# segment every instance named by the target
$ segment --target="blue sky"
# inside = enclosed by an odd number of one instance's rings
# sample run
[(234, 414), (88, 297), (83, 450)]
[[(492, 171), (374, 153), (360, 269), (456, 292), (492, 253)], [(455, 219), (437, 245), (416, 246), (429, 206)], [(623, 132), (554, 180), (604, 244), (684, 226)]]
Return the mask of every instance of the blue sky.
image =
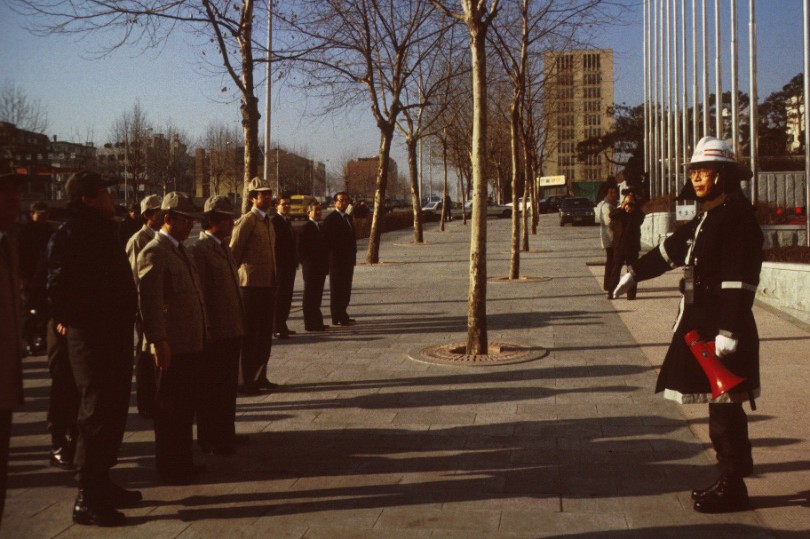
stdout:
[[(238, 106), (218, 90), (229, 82), (207, 71), (195, 54), (193, 38), (180, 34), (173, 36), (161, 50), (122, 49), (103, 59), (93, 60), (85, 58), (92, 49), (92, 39), (79, 39), (75, 36), (34, 37), (23, 29), (25, 21), (0, 0), (0, 82), (10, 80), (23, 88), (42, 103), (48, 113), (50, 132), (62, 139), (77, 141), (92, 140), (98, 144), (107, 142), (112, 123), (138, 99), (152, 123), (159, 127), (170, 121), (184, 129), (192, 137), (200, 137), (209, 121), (223, 121), (239, 129)], [(316, 105), (286, 86), (274, 85), (272, 139), (325, 162), (329, 170), (336, 171), (345, 156), (371, 156), (377, 153), (378, 135), (366, 108), (335, 116), (319, 114)], [(802, 0), (759, 0), (757, 4), (760, 101), (802, 70)], [(615, 101), (638, 105), (643, 100), (642, 47), (643, 18), (642, 1), (638, 1), (620, 24), (600, 30), (595, 46), (614, 49), (615, 71)], [(739, 62), (741, 91), (748, 89), (748, 1), (738, 0)], [(728, 20), (729, 0), (722, 0), (724, 89), (728, 91), (729, 42)], [(407, 163), (401, 141), (395, 141), (393, 152), (401, 171), (406, 171)], [(708, 0), (707, 10), (712, 28), (714, 1)], [(686, 0), (688, 13), (692, 2)], [(710, 50), (714, 40), (709, 36)]]

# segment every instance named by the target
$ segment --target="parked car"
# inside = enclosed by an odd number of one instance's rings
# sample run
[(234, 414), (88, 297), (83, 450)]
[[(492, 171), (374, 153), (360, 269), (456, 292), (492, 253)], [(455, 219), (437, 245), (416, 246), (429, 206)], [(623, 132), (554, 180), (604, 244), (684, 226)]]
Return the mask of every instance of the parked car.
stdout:
[(425, 222), (432, 221), (438, 221), (441, 217), (443, 207), (443, 203), (439, 200), (435, 200), (431, 202), (428, 202), (421, 210), (423, 219)]
[(542, 214), (558, 212), (561, 201), (568, 197), (565, 196), (555, 195), (542, 198), (539, 201), (539, 212)]
[(560, 220), (560, 226), (564, 226), (567, 222), (573, 225), (579, 224), (595, 225), (595, 216), (593, 204), (589, 199), (585, 198), (575, 197), (562, 200), (559, 210)]
[[(512, 207), (504, 205), (497, 204), (491, 201), (488, 201), (486, 209), (487, 217), (510, 218), (512, 214)], [(463, 209), (463, 214), (465, 214), (467, 218), (470, 218), (472, 213), (472, 199), (471, 201), (466, 202)], [(450, 212), (454, 218), (462, 216), (462, 208), (455, 208)]]

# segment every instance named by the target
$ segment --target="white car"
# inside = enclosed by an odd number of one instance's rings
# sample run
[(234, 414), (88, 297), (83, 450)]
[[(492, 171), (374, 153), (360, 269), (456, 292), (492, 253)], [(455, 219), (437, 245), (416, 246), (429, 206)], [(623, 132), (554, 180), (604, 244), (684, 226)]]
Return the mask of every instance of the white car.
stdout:
[(438, 200), (438, 201), (429, 202), (421, 209), (422, 215), (424, 221), (439, 220), (441, 216), (443, 205), (442, 201)]

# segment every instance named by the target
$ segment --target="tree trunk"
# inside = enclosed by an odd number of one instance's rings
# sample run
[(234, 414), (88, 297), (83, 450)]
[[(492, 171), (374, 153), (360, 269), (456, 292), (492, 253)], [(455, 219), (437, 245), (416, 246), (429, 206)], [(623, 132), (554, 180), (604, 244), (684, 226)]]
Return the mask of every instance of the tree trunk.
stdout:
[(442, 145), (443, 173), (443, 193), (440, 231), (445, 231), (445, 223), (451, 215), (450, 213), (451, 209), (447, 203), (448, 199), (448, 188), (447, 181), (448, 177), (447, 144), (447, 140), (444, 138), (441, 139)]
[(388, 168), (390, 155), (390, 151), (395, 124), (391, 122), (388, 124), (380, 124), (380, 141), (379, 160), (377, 176), (377, 186), (375, 194), (374, 207), (372, 218), (366, 261), (370, 264), (375, 264), (379, 263), (379, 248), (381, 238), (385, 196), (388, 176)]
[(511, 239), (509, 280), (520, 279), (520, 233), (521, 229), (519, 216), (518, 190), (520, 181), (521, 171), (519, 154), (520, 150), (519, 144), (520, 130), (520, 96), (518, 91), (511, 102), (510, 121), (510, 141), (512, 176), (511, 188), (513, 208), (511, 222)]
[(406, 139), (406, 143), (408, 159), (412, 206), (414, 219), (413, 230), (413, 242), (417, 244), (424, 243), (421, 205), (419, 194), (418, 165), (417, 148), (417, 139)]
[(472, 221), (470, 245), (470, 285), (468, 297), (468, 313), (466, 354), (483, 355), (488, 354), (488, 344), (486, 306), (487, 268), (486, 246), (487, 228), (486, 215), (487, 194), (486, 171), (487, 121), (486, 40), (486, 28), (478, 21), (468, 22), (472, 63), (473, 119), (471, 163), (473, 187), (472, 198)]
[(244, 25), (243, 34), (239, 40), (241, 57), (242, 97), (242, 103), (240, 107), (244, 139), (244, 163), (242, 212), (246, 213), (250, 208), (250, 202), (248, 198), (248, 184), (253, 177), (257, 176), (258, 166), (258, 128), (260, 116), (258, 108), (258, 100), (255, 96), (254, 77), (253, 72), (254, 66), (252, 44), (253, 1), (247, 1), (243, 3), (244, 15)]

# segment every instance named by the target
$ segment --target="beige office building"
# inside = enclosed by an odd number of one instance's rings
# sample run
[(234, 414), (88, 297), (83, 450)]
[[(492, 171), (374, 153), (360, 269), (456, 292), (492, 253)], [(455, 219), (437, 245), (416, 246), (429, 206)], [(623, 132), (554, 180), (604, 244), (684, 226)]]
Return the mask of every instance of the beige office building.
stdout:
[(562, 175), (566, 176), (567, 188), (546, 189), (548, 195), (555, 191), (573, 193), (572, 182), (603, 181), (614, 173), (614, 168), (605, 155), (596, 155), (583, 162), (577, 160), (576, 148), (578, 143), (591, 137), (603, 135), (613, 128), (614, 82), (613, 51), (609, 49), (590, 49), (552, 52), (545, 54), (544, 61), (547, 88), (544, 101), (545, 118), (548, 137), (544, 172), (545, 176)]

